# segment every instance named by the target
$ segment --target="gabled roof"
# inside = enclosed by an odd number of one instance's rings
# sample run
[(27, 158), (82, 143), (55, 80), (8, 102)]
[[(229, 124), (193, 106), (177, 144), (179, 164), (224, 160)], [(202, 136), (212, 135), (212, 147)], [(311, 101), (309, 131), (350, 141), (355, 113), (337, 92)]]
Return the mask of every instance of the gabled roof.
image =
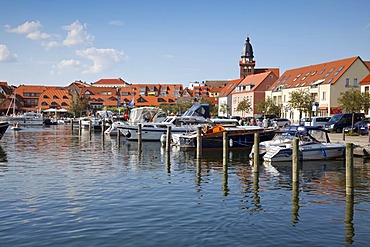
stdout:
[(44, 110), (49, 108), (51, 107), (58, 108), (69, 109), (70, 105), (70, 95), (67, 89), (48, 89), (41, 93), (40, 95), (38, 104), (38, 108), (40, 108)]
[(370, 61), (364, 61), (365, 64), (368, 68), (370, 71)]
[(241, 82), (244, 78), (239, 78), (241, 79), (237, 79), (229, 81), (229, 82), (220, 92), (219, 97), (227, 97)]
[(270, 71), (262, 73), (250, 75), (246, 76), (240, 83), (239, 85), (243, 85), (245, 86), (250, 85), (254, 85), (250, 90), (250, 91), (254, 91), (258, 89), (258, 87), (270, 74), (274, 74), (274, 72)]
[(101, 79), (93, 83), (92, 84), (92, 85), (99, 86), (110, 86), (115, 85), (122, 86), (126, 86), (131, 85), (125, 81), (121, 78), (116, 78), (114, 79)]
[(359, 84), (362, 85), (370, 85), (370, 74), (369, 74), (362, 80), (361, 81)]
[(361, 59), (359, 56), (353, 57), (324, 63), (288, 70), (267, 90), (273, 91), (279, 89), (306, 87), (310, 85), (319, 84), (335, 84), (338, 80), (345, 72), (357, 59)]
[(107, 87), (86, 87), (81, 89), (81, 95), (84, 95), (88, 90), (91, 94), (96, 95), (103, 95), (101, 94), (110, 92), (110, 95), (116, 95), (117, 91), (117, 89), (112, 87), (113, 88)]

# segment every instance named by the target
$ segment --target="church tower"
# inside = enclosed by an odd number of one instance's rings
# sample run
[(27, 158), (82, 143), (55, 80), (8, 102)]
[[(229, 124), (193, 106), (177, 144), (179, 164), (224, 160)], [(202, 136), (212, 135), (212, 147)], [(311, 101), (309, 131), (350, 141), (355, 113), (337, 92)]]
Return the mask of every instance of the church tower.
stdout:
[(240, 63), (239, 61), (240, 71), (240, 78), (244, 78), (249, 75), (254, 74), (255, 61), (252, 59), (254, 58), (253, 53), (253, 49), (251, 43), (250, 45), (250, 41), (249, 37), (247, 37), (246, 42), (243, 47), (241, 58)]

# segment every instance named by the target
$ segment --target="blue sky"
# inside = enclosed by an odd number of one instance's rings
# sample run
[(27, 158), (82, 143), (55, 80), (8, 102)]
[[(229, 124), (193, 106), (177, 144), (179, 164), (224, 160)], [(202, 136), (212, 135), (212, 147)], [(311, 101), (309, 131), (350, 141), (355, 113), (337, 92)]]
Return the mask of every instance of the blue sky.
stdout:
[(265, 1), (261, 0), (199, 1), (169, 1), (159, 0), (137, 1), (119, 0), (115, 1), (77, 0), (52, 1), (48, 0), (2, 0), (0, 11), (0, 81), (5, 81), (13, 85), (27, 84), (36, 85), (56, 85), (65, 86), (78, 79), (89, 83), (104, 78), (121, 78), (131, 83), (179, 83), (187, 86), (189, 82), (197, 81), (235, 79), (239, 77), (239, 62), (245, 39), (249, 35), (254, 51), (256, 67), (269, 67), (280, 68), (280, 74), (289, 69), (355, 56), (359, 56), (364, 60), (370, 60), (370, 0), (357, 0)]

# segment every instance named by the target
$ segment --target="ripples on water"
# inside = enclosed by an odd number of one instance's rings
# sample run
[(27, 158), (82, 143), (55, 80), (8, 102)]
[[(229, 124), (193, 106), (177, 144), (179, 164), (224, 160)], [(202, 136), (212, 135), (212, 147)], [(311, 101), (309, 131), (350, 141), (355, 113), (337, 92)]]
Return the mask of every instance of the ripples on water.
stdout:
[(308, 162), (303, 165), (298, 189), (292, 191), (290, 164), (269, 165), (263, 164), (258, 177), (255, 176), (246, 151), (231, 151), (229, 155), (229, 168), (225, 170), (222, 163), (222, 151), (204, 151), (202, 162), (197, 162), (194, 151), (172, 150), (169, 165), (166, 160), (166, 154), (158, 143), (143, 143), (143, 151), (140, 156), (137, 151), (137, 143), (122, 142), (118, 145), (115, 138), (107, 138), (102, 143), (101, 134), (82, 132), (80, 136), (78, 130), (71, 131), (68, 126), (53, 126), (49, 128), (29, 128), (14, 133), (9, 130), (0, 142), (0, 246), (224, 246), (228, 245), (235, 246), (366, 246), (370, 241), (369, 233), (370, 227), (369, 164), (359, 161), (355, 168), (356, 194), (354, 200), (345, 196), (345, 171), (343, 162)]

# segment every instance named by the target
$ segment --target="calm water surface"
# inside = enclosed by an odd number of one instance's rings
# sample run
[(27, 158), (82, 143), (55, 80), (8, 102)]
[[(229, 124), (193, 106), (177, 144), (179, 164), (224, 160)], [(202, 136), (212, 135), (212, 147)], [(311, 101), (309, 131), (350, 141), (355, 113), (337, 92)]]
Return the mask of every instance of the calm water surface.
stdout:
[(159, 143), (143, 143), (143, 151), (140, 156), (137, 151), (137, 143), (123, 142), (118, 145), (116, 139), (106, 138), (103, 143), (100, 133), (72, 132), (68, 126), (53, 126), (49, 128), (27, 128), (19, 132), (13, 132), (9, 129), (0, 142), (0, 246), (227, 246), (370, 246), (370, 164), (356, 159), (355, 176), (355, 198), (345, 196), (345, 169), (343, 161), (335, 162), (318, 162), (304, 163), (298, 188), (291, 188), (291, 165), (284, 163), (277, 166), (263, 164), (258, 177), (254, 176), (246, 151), (230, 151), (228, 169), (223, 168), (221, 150), (205, 152), (201, 163), (195, 159), (195, 152), (172, 150), (169, 164), (166, 160), (166, 156)]

